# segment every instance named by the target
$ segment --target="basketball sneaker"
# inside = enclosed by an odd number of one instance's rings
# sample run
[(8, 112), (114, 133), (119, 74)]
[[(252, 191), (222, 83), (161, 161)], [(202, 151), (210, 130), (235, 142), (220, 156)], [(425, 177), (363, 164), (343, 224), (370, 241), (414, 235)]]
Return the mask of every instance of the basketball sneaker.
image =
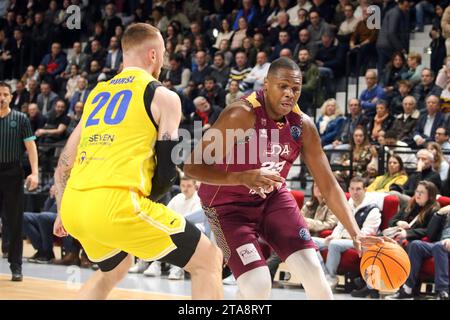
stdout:
[(445, 291), (442, 291), (438, 292), (437, 296), (437, 300), (450, 300), (449, 295), (449, 293)]
[(170, 271), (168, 277), (169, 280), (183, 280), (184, 278), (184, 271), (182, 268), (175, 266), (171, 266)]
[(149, 263), (143, 260), (139, 259), (138, 259), (137, 263), (129, 269), (128, 273), (142, 273), (148, 268), (149, 264)]
[(150, 264), (150, 266), (142, 273), (146, 276), (152, 277), (156, 277), (161, 276), (162, 272), (161, 271), (161, 262), (157, 261), (155, 261)]
[(402, 286), (394, 295), (386, 297), (386, 299), (393, 300), (407, 299), (411, 300), (413, 299), (413, 295), (411, 292), (410, 294), (406, 293), (406, 292)]

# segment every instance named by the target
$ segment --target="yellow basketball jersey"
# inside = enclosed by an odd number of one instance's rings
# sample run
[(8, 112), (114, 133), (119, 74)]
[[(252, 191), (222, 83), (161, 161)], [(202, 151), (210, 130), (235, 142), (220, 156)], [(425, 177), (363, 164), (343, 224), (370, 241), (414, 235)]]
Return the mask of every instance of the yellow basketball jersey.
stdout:
[[(157, 137), (157, 129), (151, 119), (151, 115), (149, 106), (158, 82), (152, 76), (142, 69), (138, 68), (126, 68), (112, 79), (98, 84), (89, 95), (84, 107), (83, 115), (81, 119), (81, 137), (77, 152), (77, 156), (68, 183), (70, 187), (80, 190), (103, 187), (120, 187), (137, 189), (144, 195), (149, 195), (151, 191), (151, 180), (156, 166), (154, 148)], [(153, 94), (148, 93), (153, 90)]]

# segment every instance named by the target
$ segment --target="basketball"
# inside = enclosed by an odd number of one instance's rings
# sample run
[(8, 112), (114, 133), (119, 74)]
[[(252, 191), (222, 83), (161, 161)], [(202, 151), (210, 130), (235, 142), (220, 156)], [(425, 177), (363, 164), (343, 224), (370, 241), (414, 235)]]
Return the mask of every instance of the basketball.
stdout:
[(396, 290), (402, 286), (408, 278), (410, 271), (410, 261), (408, 256), (404, 249), (397, 244), (389, 243), (385, 242), (385, 243), (377, 245), (371, 247), (363, 254), (360, 265), (360, 270), (363, 278), (369, 287), (382, 291), (392, 291)]

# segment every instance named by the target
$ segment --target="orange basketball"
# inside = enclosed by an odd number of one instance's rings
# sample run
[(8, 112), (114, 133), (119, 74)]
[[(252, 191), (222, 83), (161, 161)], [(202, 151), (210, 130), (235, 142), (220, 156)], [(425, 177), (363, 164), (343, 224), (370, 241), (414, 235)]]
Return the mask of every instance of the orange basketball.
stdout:
[(402, 286), (406, 281), (410, 272), (410, 261), (408, 255), (402, 247), (396, 244), (386, 242), (382, 244), (372, 246), (363, 254), (360, 265), (361, 275), (369, 287), (382, 291), (391, 291), (396, 290)]

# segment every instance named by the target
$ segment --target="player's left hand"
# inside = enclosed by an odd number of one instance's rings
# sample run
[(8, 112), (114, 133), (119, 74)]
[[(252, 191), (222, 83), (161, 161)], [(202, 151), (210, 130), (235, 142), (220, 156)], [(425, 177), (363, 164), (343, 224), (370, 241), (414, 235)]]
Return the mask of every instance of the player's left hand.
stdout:
[(68, 235), (68, 234), (63, 225), (61, 218), (62, 217), (58, 214), (54, 223), (53, 232), (53, 234), (59, 237), (64, 237)]

